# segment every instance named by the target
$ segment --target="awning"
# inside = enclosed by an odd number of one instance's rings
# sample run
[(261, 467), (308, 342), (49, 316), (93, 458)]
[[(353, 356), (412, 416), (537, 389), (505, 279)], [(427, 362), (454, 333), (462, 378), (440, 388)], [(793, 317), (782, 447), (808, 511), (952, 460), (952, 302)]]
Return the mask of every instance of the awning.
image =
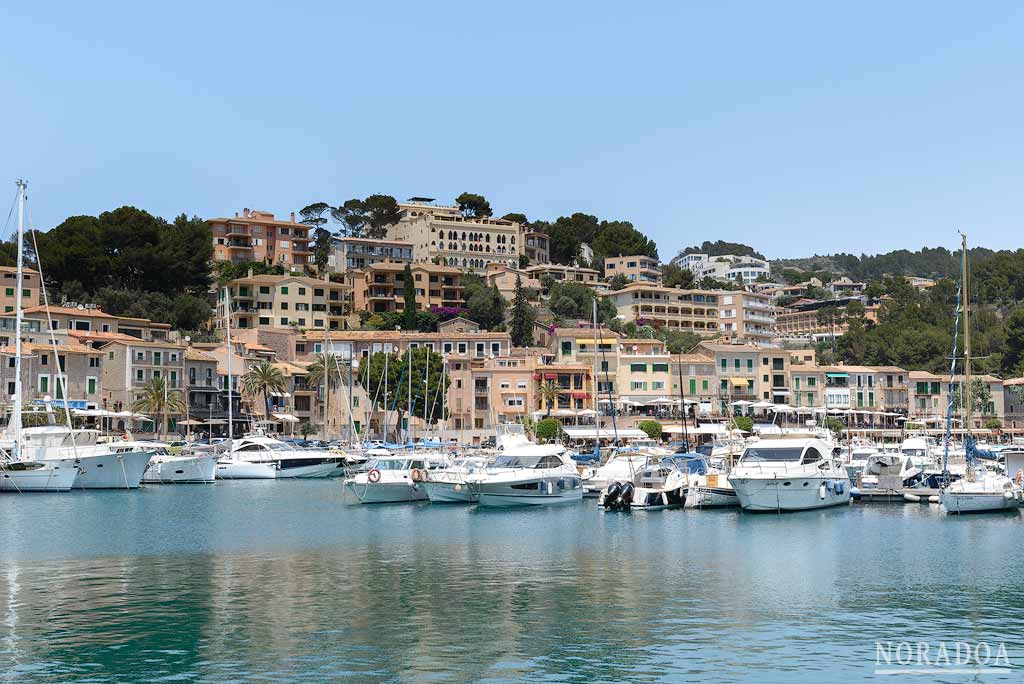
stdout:
[(543, 379), (557, 379), (559, 374), (555, 373), (544, 373), (543, 377), (545, 378)]
[(286, 392), (272, 392), (271, 391), (270, 396), (275, 397), (290, 397), (291, 395), (290, 393)]
[(617, 436), (622, 439), (643, 439), (648, 438), (647, 434), (641, 430), (632, 428), (622, 428), (614, 431), (610, 428), (578, 427), (576, 426), (564, 426), (562, 429), (570, 439), (613, 439)]
[(744, 388), (748, 387), (748, 380), (745, 378), (733, 377), (729, 379), (732, 386), (735, 387), (740, 387)]
[(790, 394), (790, 390), (782, 388), (772, 388), (772, 395), (786, 395)]
[[(601, 345), (614, 345), (618, 343), (618, 338), (605, 338), (603, 339), (598, 339), (597, 343)], [(593, 345), (595, 341), (593, 338), (576, 338), (575, 341), (577, 345)]]
[(291, 414), (283, 413), (272, 413), (273, 417), (283, 422), (299, 422), (299, 419), (295, 416)]
[(845, 378), (849, 378), (849, 373), (845, 372), (826, 372), (825, 375), (827, 377), (839, 378), (840, 377)]

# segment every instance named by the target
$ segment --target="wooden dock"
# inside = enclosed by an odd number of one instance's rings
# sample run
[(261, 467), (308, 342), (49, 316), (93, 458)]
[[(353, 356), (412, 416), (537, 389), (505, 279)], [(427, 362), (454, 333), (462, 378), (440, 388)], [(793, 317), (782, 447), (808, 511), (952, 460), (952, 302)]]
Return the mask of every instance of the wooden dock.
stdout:
[[(867, 503), (913, 503), (928, 504), (933, 496), (938, 497), (940, 490), (935, 488), (910, 488), (890, 489), (872, 488), (859, 490), (859, 496), (854, 498), (854, 502)], [(919, 497), (916, 501), (906, 496)]]

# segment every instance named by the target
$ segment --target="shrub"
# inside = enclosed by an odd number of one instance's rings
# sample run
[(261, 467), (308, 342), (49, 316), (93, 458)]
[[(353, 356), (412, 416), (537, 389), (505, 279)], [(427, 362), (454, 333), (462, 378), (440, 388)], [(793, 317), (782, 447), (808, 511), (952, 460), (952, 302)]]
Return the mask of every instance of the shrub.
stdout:
[(535, 427), (535, 433), (538, 439), (547, 441), (557, 439), (561, 433), (561, 424), (557, 419), (551, 418), (547, 418), (538, 422)]
[(662, 431), (662, 426), (659, 422), (651, 420), (645, 420), (638, 423), (638, 428), (647, 434), (651, 439), (660, 439)]
[(738, 416), (734, 418), (734, 423), (736, 428), (744, 432), (752, 432), (753, 428), (753, 419), (748, 416)]

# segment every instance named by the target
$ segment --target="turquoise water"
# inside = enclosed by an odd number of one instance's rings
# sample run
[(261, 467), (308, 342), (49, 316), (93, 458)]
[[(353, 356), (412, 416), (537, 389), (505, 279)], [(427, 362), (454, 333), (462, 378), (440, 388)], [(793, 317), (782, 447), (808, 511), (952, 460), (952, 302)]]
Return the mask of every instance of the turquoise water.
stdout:
[(915, 677), (913, 681), (1020, 681), (1024, 675), (1023, 518), (1016, 514), (944, 519), (933, 505), (865, 505), (788, 515), (744, 515), (735, 510), (603, 514), (591, 502), (539, 510), (491, 510), (422, 504), (371, 507), (344, 505), (338, 481), (246, 482), (144, 488), (140, 491), (0, 496), (0, 682), (370, 682), (754, 682), (891, 681), (903, 678), (876, 675), (876, 641), (1004, 642), (1012, 668), (1006, 675)]

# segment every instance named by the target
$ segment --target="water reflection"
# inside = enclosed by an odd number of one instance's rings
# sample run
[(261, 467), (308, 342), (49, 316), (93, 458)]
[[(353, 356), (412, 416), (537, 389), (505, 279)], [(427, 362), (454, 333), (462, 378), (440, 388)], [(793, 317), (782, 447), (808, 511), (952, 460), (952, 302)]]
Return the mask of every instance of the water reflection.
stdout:
[(327, 483), (249, 485), (219, 488), (158, 488), (124, 496), (0, 498), (0, 514), (47, 538), (39, 545), (6, 529), (0, 571), (0, 667), (9, 682), (147, 682), (161, 679), (212, 682), (567, 681), (820, 681), (838, 673), (853, 681), (872, 678), (875, 639), (1007, 641), (1011, 663), (1023, 663), (1024, 606), (1016, 594), (1022, 573), (1010, 559), (1021, 538), (1021, 519), (1004, 517), (946, 521), (928, 506), (857, 507), (785, 516), (679, 511), (654, 514), (605, 514), (588, 505), (546, 510), (479, 512), (467, 507), (396, 506), (379, 508), (339, 506), (337, 487)]

